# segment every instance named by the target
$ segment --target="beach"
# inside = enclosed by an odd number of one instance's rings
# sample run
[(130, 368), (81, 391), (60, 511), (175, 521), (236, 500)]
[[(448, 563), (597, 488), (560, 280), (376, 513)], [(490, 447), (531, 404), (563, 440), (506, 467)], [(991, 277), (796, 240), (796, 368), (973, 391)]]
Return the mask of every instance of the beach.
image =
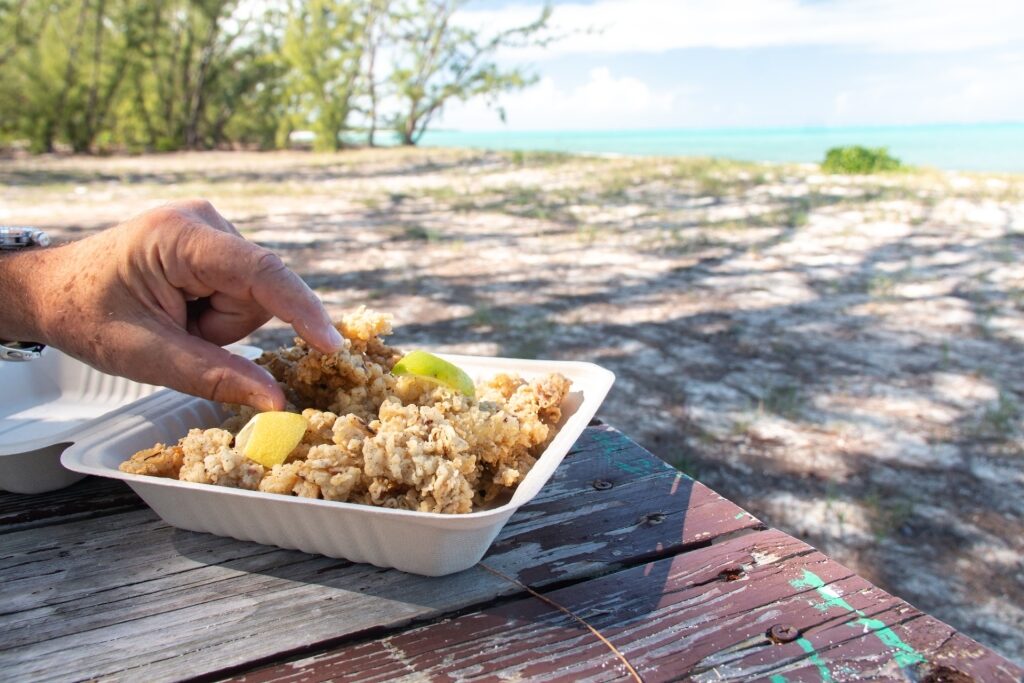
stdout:
[[(395, 314), (395, 345), (458, 353), (593, 361), (615, 371), (618, 381), (598, 415), (652, 451), (777, 528), (802, 538), (870, 580), (1018, 662), (1024, 662), (1024, 279), (1024, 175), (921, 170), (868, 176), (828, 176), (813, 164), (767, 164), (697, 158), (578, 156), (561, 153), (400, 148), (345, 151), (337, 154), (218, 152), (122, 157), (15, 157), (0, 165), (0, 223), (44, 226), (58, 241), (78, 238), (173, 198), (207, 197), (245, 236), (278, 252), (315, 289), (335, 316), (362, 304)], [(248, 340), (267, 347), (288, 343), (292, 333), (276, 320)]]
[(952, 171), (1024, 172), (1024, 123), (986, 123), (982, 124), (945, 124), (890, 126), (833, 126), (677, 129), (643, 129), (531, 131), (469, 131), (443, 130), (429, 131), (422, 142), (426, 146), (511, 150), (540, 150), (617, 156), (705, 156), (731, 159), (789, 163), (819, 163), (830, 148), (857, 144), (885, 148), (906, 164)]

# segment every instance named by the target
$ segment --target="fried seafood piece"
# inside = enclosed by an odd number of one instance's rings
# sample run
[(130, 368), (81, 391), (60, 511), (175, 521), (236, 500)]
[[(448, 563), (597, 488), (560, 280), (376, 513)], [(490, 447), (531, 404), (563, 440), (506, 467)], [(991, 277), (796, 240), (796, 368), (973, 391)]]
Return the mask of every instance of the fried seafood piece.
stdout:
[(481, 399), (488, 399), (507, 404), (508, 410), (517, 415), (536, 417), (541, 422), (550, 426), (557, 424), (561, 417), (561, 405), (571, 386), (571, 381), (559, 373), (551, 373), (528, 383), (519, 377), (502, 374), (497, 375), (481, 385), (480, 389)]
[[(497, 431), (515, 431), (515, 444), (534, 450), (546, 443), (550, 430), (561, 418), (561, 405), (572, 383), (560, 374), (552, 373), (529, 382), (517, 377), (498, 375), (480, 386), (480, 406), (498, 406), (500, 413), (515, 418), (514, 429)], [(519, 457), (510, 444), (502, 443), (502, 447), (510, 456)], [(492, 425), (488, 425), (490, 432), (496, 428)]]
[(478, 386), (478, 396), (489, 398), (497, 402), (502, 403), (511, 397), (518, 388), (525, 385), (526, 381), (520, 377), (511, 375), (504, 373), (500, 373)]
[[(470, 512), (474, 495), (473, 483), (476, 470), (476, 457), (468, 452), (468, 443), (459, 434), (442, 409), (436, 406), (403, 405), (397, 398), (391, 397), (382, 404), (378, 419), (368, 425), (374, 435), (365, 440), (363, 447), (363, 468), (366, 475), (377, 480), (384, 479), (400, 487), (416, 491), (419, 500), (405, 492), (406, 500), (420, 511), (455, 513)], [(376, 504), (392, 491), (382, 482), (374, 481), (370, 488), (371, 498)]]
[(495, 405), (497, 411), (490, 414), (486, 420), (472, 419), (462, 432), (470, 434), (474, 451), (480, 453), (481, 462), (477, 504), (492, 500), (505, 490), (518, 484), (536, 462), (535, 455), (544, 447), (551, 435), (551, 429), (561, 418), (560, 406), (571, 386), (570, 380), (559, 374), (553, 373), (529, 382), (509, 375), (498, 375), (481, 385), (479, 407), (482, 414)]
[(225, 420), (221, 425), (221, 429), (236, 434), (248, 423), (257, 412), (255, 408), (245, 405), (228, 404), (224, 406), (235, 414)]
[(302, 441), (311, 445), (316, 445), (330, 443), (333, 441), (334, 426), (338, 419), (338, 415), (329, 411), (322, 411), (314, 409), (306, 409), (301, 413), (307, 424), (307, 429)]
[(225, 421), (221, 429), (193, 430), (175, 446), (160, 445), (138, 453), (120, 467), (125, 471), (178, 478), (185, 481), (255, 489), (265, 492), (429, 512), (467, 513), (517, 486), (533, 465), (561, 417), (561, 406), (571, 382), (556, 373), (529, 381), (504, 373), (476, 386), (476, 399), (416, 376), (393, 377), (389, 372), (401, 354), (382, 341), (391, 331), (390, 317), (362, 308), (346, 316), (336, 325), (343, 338), (343, 349), (324, 355), (298, 339), (293, 347), (266, 354), (258, 361), (282, 384), (289, 402), (288, 411), (301, 412), (308, 426), (300, 442), (282, 463), (267, 469), (233, 449), (233, 437), (256, 413), (249, 407), (229, 406), (236, 414)]
[(271, 470), (266, 471), (258, 486), (258, 490), (264, 492), (287, 495), (298, 494), (298, 488), (301, 481), (298, 471), (300, 462), (293, 462), (274, 465)]
[[(560, 419), (560, 405), (571, 384), (562, 375), (551, 374), (530, 382), (508, 375), (500, 375), (479, 387), (481, 400), (474, 400), (421, 379), (401, 376), (395, 384), (395, 395), (381, 406), (379, 420), (370, 423), (370, 428), (377, 433), (364, 448), (366, 475), (380, 477), (414, 490), (420, 497), (413, 509), (449, 512), (470, 511), (473, 498), (479, 503), (491, 500), (505, 490), (518, 484), (536, 461), (535, 456), (550, 436), (550, 427)], [(371, 494), (371, 504), (378, 504), (388, 496)], [(409, 501), (411, 494), (405, 491), (399, 501)], [(452, 460), (453, 466), (442, 464)]]
[(356, 464), (362, 459), (360, 454), (353, 454), (335, 444), (325, 444), (312, 447), (306, 461), (299, 464), (299, 475), (307, 484), (317, 487), (320, 497), (328, 500), (347, 501), (354, 490), (361, 487), (363, 480), (363, 470)]
[[(309, 425), (303, 441), (285, 464), (276, 466), (266, 473), (259, 485), (261, 491), (340, 501), (348, 501), (352, 495), (366, 490), (366, 482), (362, 468), (362, 444), (369, 432), (364, 422), (354, 415), (348, 415), (340, 418), (332, 413), (308, 409), (302, 413)], [(301, 457), (295, 457), (295, 453), (303, 449)]]
[(382, 337), (392, 333), (391, 317), (362, 307), (354, 312), (344, 316), (336, 326), (343, 338), (343, 348), (334, 353), (324, 354), (309, 347), (305, 341), (297, 338), (295, 346), (272, 353), (266, 353), (256, 362), (267, 368), (275, 378), (284, 385), (287, 397), (299, 406), (325, 408), (340, 415), (352, 413), (368, 420), (376, 416), (377, 409), (392, 389), (395, 380), (390, 374), (391, 368), (400, 357), (400, 353), (383, 342)]
[(331, 442), (333, 434), (333, 426), (338, 418), (336, 414), (328, 411), (321, 411), (313, 409), (307, 409), (301, 412), (307, 423), (307, 429), (301, 441), (285, 459), (285, 463), (305, 460), (310, 450), (314, 446)]
[(184, 454), (182, 449), (176, 445), (168, 447), (158, 442), (154, 447), (137, 452), (128, 460), (121, 463), (118, 468), (123, 472), (176, 479), (183, 464)]
[(274, 466), (272, 470), (266, 473), (259, 485), (259, 491), (304, 497), (341, 501), (348, 501), (354, 490), (365, 489), (363, 482), (364, 478), (361, 468), (343, 464), (346, 458), (340, 453), (341, 449), (333, 445), (321, 445), (312, 447), (308, 459)]
[(192, 429), (179, 443), (183, 453), (183, 462), (178, 479), (185, 481), (210, 484), (257, 490), (266, 468), (234, 450), (231, 446), (234, 436), (224, 429), (213, 428), (208, 430)]

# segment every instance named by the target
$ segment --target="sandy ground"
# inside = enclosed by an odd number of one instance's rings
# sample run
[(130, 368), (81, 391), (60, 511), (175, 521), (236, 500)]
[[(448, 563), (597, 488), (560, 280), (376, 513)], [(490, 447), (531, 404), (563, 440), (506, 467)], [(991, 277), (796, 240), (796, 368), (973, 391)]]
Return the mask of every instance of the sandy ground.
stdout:
[[(398, 345), (487, 354), (591, 360), (613, 369), (619, 379), (600, 414), (644, 445), (781, 529), (805, 539), (884, 587), (1016, 660), (1024, 663), (1024, 319), (1024, 177), (920, 173), (868, 178), (823, 177), (814, 167), (765, 166), (692, 160), (589, 159), (558, 155), (389, 150), (322, 156), (306, 154), (189, 154), (153, 157), (0, 160), (0, 222), (44, 225), (62, 238), (75, 238), (171, 198), (203, 195), (250, 238), (280, 252), (336, 312), (364, 303), (396, 314)], [(278, 324), (253, 335), (259, 344), (281, 343), (291, 336)]]

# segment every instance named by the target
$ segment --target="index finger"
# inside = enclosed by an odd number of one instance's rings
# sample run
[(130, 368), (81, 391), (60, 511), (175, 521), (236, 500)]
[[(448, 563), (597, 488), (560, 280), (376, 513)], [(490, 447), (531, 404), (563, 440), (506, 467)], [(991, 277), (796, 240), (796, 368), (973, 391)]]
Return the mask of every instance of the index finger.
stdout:
[(164, 259), (166, 273), (172, 285), (192, 291), (221, 292), (238, 299), (250, 299), (270, 313), (293, 327), (298, 335), (319, 351), (326, 353), (337, 351), (342, 346), (342, 337), (332, 323), (321, 301), (299, 276), (289, 269), (277, 255), (238, 236), (222, 232), (205, 225), (198, 225), (192, 230), (180, 236), (173, 259)]

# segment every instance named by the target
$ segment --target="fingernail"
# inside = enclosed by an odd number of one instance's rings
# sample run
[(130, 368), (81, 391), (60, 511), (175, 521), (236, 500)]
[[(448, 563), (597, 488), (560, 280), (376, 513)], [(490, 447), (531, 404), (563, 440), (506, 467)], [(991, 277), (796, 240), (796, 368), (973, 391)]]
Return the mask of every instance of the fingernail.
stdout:
[(276, 407), (273, 400), (269, 397), (260, 393), (259, 395), (252, 395), (250, 405), (252, 405), (257, 411), (262, 412), (274, 411)]
[(343, 338), (342, 336), (335, 327), (331, 326), (328, 329), (328, 340), (333, 350), (339, 350), (343, 344)]

